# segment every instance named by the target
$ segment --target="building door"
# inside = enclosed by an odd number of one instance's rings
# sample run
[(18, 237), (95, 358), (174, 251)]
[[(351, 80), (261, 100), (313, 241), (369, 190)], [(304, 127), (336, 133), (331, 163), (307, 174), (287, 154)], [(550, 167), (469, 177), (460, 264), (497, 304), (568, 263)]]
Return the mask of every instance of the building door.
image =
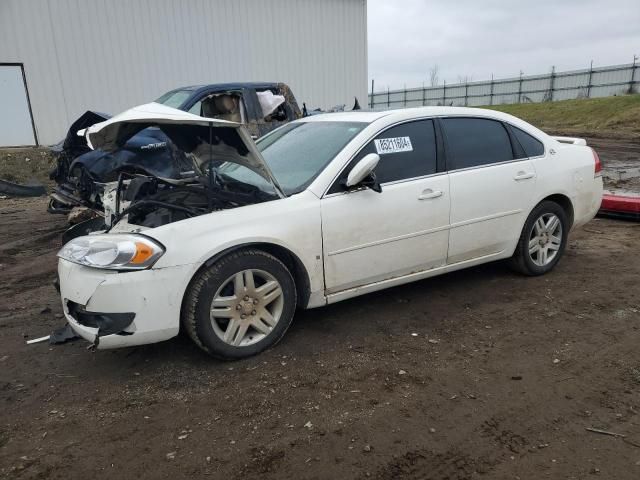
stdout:
[(30, 109), (25, 79), (23, 72), (23, 66), (19, 64), (0, 64), (0, 146), (25, 146), (37, 144)]

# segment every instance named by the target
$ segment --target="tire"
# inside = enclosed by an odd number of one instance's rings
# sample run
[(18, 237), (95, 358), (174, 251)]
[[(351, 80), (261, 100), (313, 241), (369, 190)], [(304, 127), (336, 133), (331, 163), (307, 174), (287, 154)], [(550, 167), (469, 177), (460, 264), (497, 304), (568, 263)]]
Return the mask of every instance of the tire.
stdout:
[(191, 339), (208, 354), (221, 360), (235, 360), (255, 355), (276, 344), (284, 335), (291, 323), (296, 309), (297, 295), (295, 282), (290, 272), (282, 262), (272, 255), (257, 249), (243, 249), (229, 254), (199, 272), (191, 283), (182, 306), (182, 324)]
[(570, 226), (564, 209), (556, 203), (551, 201), (543, 201), (533, 209), (526, 221), (522, 231), (515, 251), (509, 263), (512, 269), (522, 274), (530, 276), (536, 276), (544, 274), (552, 270), (561, 258), (565, 249)]

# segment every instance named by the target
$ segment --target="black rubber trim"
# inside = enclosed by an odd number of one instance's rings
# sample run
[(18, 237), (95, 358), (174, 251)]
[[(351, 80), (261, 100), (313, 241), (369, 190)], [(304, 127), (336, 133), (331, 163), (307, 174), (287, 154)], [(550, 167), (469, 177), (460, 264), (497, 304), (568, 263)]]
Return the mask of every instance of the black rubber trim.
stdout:
[(135, 313), (112, 313), (92, 312), (86, 311), (84, 306), (71, 301), (67, 301), (67, 305), (69, 313), (78, 323), (84, 326), (92, 328), (98, 328), (98, 337), (114, 334), (119, 334), (132, 323), (135, 317)]
[(40, 184), (36, 185), (23, 185), (10, 182), (0, 179), (0, 193), (12, 196), (27, 197), (37, 197), (41, 196), (46, 195), (46, 190), (44, 186)]

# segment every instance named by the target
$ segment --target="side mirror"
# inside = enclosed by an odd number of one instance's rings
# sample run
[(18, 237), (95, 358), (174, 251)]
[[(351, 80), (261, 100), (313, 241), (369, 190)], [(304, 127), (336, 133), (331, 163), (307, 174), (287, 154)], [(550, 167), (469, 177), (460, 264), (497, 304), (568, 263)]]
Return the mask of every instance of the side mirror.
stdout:
[(347, 178), (346, 185), (348, 188), (353, 187), (363, 182), (367, 177), (371, 175), (377, 166), (380, 159), (379, 155), (375, 153), (370, 153), (363, 157), (350, 171)]

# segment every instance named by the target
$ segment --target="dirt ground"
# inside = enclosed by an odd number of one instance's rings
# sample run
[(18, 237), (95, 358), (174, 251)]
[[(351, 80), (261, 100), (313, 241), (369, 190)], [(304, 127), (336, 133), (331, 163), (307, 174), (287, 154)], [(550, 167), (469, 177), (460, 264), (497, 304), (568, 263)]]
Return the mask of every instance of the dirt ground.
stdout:
[(599, 138), (587, 138), (588, 145), (592, 146), (598, 153), (603, 163), (603, 178), (607, 189), (621, 193), (630, 193), (640, 194), (640, 142), (629, 140), (614, 140)]
[[(146, 347), (91, 353), (83, 341), (57, 346), (24, 344), (26, 339), (43, 336), (63, 323), (59, 301), (52, 285), (63, 218), (45, 214), (45, 199), (0, 200), (0, 477), (13, 479), (124, 478), (252, 478), (497, 479), (583, 478), (636, 479), (640, 477), (640, 289), (640, 224), (598, 219), (571, 235), (568, 251), (556, 270), (545, 277), (525, 278), (511, 273), (500, 263), (451, 274), (299, 314), (288, 334), (277, 347), (249, 360), (226, 364), (210, 359), (184, 337)], [(613, 437), (585, 430), (592, 427), (620, 434)]]
[[(638, 479), (640, 474), (640, 224), (599, 219), (572, 233), (565, 257), (550, 275), (534, 278), (519, 277), (497, 263), (439, 277), (298, 314), (290, 331), (277, 347), (247, 361), (224, 363), (212, 360), (183, 337), (152, 346), (91, 353), (83, 341), (57, 346), (25, 344), (25, 340), (45, 335), (63, 324), (59, 299), (52, 285), (65, 218), (46, 214), (46, 198), (0, 200), (0, 478), (23, 479), (115, 478), (334, 479), (338, 478), (411, 479)], [(590, 139), (610, 171), (634, 167), (640, 152), (639, 144)], [(585, 430), (592, 427), (621, 435), (611, 436)], [(610, 187), (629, 188), (627, 184), (609, 179)]]

